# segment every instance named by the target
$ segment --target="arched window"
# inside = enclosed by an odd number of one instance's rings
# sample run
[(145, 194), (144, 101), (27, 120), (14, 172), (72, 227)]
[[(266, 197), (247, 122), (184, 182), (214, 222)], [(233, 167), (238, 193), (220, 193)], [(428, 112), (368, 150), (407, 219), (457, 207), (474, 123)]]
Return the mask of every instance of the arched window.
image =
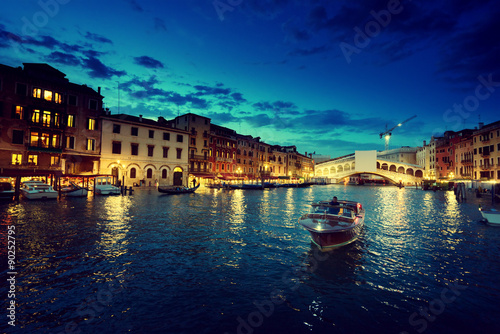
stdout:
[(166, 179), (167, 177), (167, 169), (163, 169), (162, 172), (162, 177), (161, 175), (162, 179)]
[(153, 170), (150, 168), (148, 168), (147, 171), (147, 177), (148, 179), (153, 177)]
[(136, 178), (136, 168), (131, 168), (130, 173), (130, 178)]

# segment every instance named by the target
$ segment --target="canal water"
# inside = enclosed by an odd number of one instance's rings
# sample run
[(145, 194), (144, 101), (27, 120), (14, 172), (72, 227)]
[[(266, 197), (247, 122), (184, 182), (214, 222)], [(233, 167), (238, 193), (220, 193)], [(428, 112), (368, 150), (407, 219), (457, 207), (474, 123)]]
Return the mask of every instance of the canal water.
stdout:
[[(500, 229), (482, 224), (478, 205), (491, 206), (490, 199), (478, 199), (470, 195), (466, 202), (458, 203), (451, 192), (428, 192), (409, 188), (329, 185), (306, 188), (282, 188), (259, 191), (199, 189), (194, 195), (161, 195), (154, 189), (137, 189), (133, 195), (0, 204), (2, 228), (2, 280), (14, 276), (15, 283), (2, 284), (2, 332), (15, 333), (372, 333), (499, 333), (500, 271)], [(329, 199), (333, 196), (362, 202), (366, 210), (365, 226), (359, 239), (349, 246), (327, 253), (319, 252), (311, 242), (308, 234), (297, 222), (312, 201)], [(7, 275), (7, 233), (9, 226), (15, 226), (15, 275)], [(12, 299), (15, 303), (15, 327), (8, 325), (7, 308)], [(13, 288), (16, 295), (6, 298)]]

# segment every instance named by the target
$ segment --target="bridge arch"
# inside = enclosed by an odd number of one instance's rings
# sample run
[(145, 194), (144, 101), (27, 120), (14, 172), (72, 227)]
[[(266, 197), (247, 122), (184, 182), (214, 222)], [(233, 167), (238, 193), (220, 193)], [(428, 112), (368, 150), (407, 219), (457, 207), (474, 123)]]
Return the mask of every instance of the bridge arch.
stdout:
[(405, 168), (401, 166), (397, 169), (398, 174), (399, 173), (404, 174), (405, 172)]
[(389, 169), (389, 171), (393, 172), (397, 172), (397, 169), (395, 165), (391, 165)]
[(337, 165), (337, 171), (338, 173), (343, 172), (343, 168), (340, 164), (338, 167)]
[(412, 168), (408, 168), (406, 171), (407, 176), (408, 175), (412, 175), (413, 177), (414, 173), (414, 172)]
[(347, 162), (344, 166), (344, 171), (349, 171), (351, 169), (349, 164)]

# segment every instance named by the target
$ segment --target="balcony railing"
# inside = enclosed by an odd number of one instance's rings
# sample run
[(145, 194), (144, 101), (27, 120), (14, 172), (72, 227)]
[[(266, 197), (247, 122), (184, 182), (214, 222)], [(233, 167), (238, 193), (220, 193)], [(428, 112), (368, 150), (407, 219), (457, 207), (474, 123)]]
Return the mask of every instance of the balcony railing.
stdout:
[(205, 157), (204, 155), (198, 155), (194, 154), (196, 155), (190, 155), (190, 159), (199, 160), (207, 161), (208, 160), (208, 156)]
[(488, 170), (492, 168), (492, 165), (486, 164), (488, 165), (481, 165), (480, 168), (482, 170)]

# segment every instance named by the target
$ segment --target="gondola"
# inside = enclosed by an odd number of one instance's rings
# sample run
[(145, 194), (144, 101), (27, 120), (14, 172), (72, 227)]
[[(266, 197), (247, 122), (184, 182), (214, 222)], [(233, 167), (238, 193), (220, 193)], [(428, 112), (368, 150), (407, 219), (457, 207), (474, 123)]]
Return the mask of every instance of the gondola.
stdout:
[(158, 186), (158, 190), (160, 193), (169, 194), (180, 194), (193, 193), (197, 190), (200, 185), (199, 183), (198, 185), (192, 188), (189, 188), (181, 186), (176, 186), (162, 187)]

